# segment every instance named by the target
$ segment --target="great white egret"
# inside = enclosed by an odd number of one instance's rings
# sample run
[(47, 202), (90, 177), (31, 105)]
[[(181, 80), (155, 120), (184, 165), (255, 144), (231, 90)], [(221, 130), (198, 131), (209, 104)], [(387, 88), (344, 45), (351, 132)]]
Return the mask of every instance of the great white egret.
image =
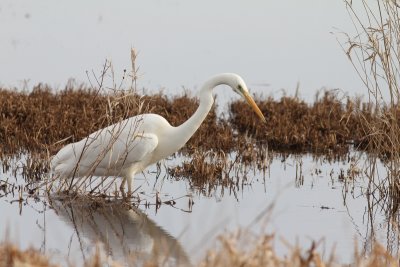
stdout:
[(98, 176), (119, 176), (123, 178), (120, 188), (123, 192), (125, 182), (128, 182), (128, 191), (130, 195), (132, 182), (135, 174), (142, 171), (148, 166), (174, 153), (184, 146), (199, 127), (209, 112), (214, 102), (212, 91), (216, 86), (224, 84), (229, 86), (238, 94), (245, 99), (259, 117), (265, 122), (265, 118), (249, 93), (246, 84), (240, 76), (230, 73), (224, 73), (215, 76), (206, 81), (200, 91), (200, 104), (194, 114), (184, 123), (176, 127), (170, 125), (165, 118), (156, 114), (141, 114), (99, 130), (78, 142), (69, 144), (62, 148), (51, 161), (51, 168), (54, 174), (61, 178), (86, 177), (91, 175)]

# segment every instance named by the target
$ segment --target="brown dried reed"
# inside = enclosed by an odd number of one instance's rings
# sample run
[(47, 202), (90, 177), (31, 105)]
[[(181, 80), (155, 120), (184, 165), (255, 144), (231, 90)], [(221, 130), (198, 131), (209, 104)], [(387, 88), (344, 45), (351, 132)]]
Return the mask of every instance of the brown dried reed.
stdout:
[[(372, 141), (373, 134), (368, 135), (368, 124), (379, 123), (382, 114), (393, 113), (393, 108), (387, 107), (377, 112), (373, 105), (349, 99), (344, 103), (331, 91), (325, 91), (322, 97), (316, 97), (316, 101), (311, 106), (296, 97), (283, 97), (278, 101), (270, 97), (264, 100), (256, 100), (267, 119), (267, 124), (260, 123), (246, 104), (240, 101), (230, 103), (230, 119), (217, 119), (215, 109), (210, 112), (202, 126), (190, 140), (183, 152), (191, 154), (197, 151), (221, 151), (225, 152), (238, 151), (250, 142), (256, 145), (268, 145), (269, 149), (279, 152), (291, 152), (340, 153), (347, 152), (351, 143), (358, 148), (370, 150), (380, 146), (382, 154), (390, 153), (390, 140), (384, 138), (378, 143)], [(92, 132), (139, 113), (139, 107), (126, 107), (123, 101), (118, 101), (119, 95), (105, 95), (83, 86), (56, 91), (45, 85), (38, 85), (30, 93), (13, 90), (0, 89), (0, 155), (18, 154), (25, 151), (52, 154), (67, 143), (78, 141)], [(146, 111), (162, 115), (173, 125), (179, 125), (190, 117), (197, 107), (198, 100), (186, 94), (172, 98), (159, 94), (143, 97), (135, 94), (128, 97), (142, 101)], [(383, 123), (379, 131), (387, 131), (389, 126)], [(246, 141), (245, 136), (253, 137), (250, 141)], [(396, 115), (400, 110), (396, 105)], [(114, 105), (111, 109), (110, 102)]]
[[(210, 250), (204, 259), (200, 262), (198, 266), (203, 267), (216, 266), (214, 267), (225, 266), (237, 267), (242, 266), (256, 267), (260, 266), (281, 267), (306, 267), (310, 266), (321, 267), (333, 267), (348, 266), (361, 267), (398, 266), (399, 261), (398, 255), (394, 256), (390, 255), (380, 244), (374, 244), (372, 251), (367, 255), (361, 255), (356, 251), (354, 254), (354, 261), (351, 265), (345, 264), (341, 264), (336, 260), (333, 251), (329, 258), (324, 260), (318, 251), (318, 243), (312, 242), (310, 248), (306, 249), (291, 245), (286, 242), (283, 242), (289, 247), (286, 257), (279, 257), (274, 248), (275, 235), (269, 235), (255, 236), (245, 232), (237, 231), (239, 232), (229, 235), (219, 237), (219, 248)], [(239, 242), (243, 238), (246, 240), (244, 244)]]
[(240, 102), (235, 102), (230, 105), (232, 115), (231, 120), (233, 126), (241, 134), (248, 134), (261, 143), (268, 144), (269, 149), (286, 152), (305, 152), (326, 153), (332, 150), (338, 153), (343, 152), (347, 152), (349, 142), (355, 139), (350, 133), (350, 126), (346, 118), (351, 116), (352, 110), (347, 110), (332, 92), (326, 91), (321, 99), (317, 97), (313, 105), (308, 105), (303, 101), (295, 97), (283, 97), (277, 102), (271, 97), (264, 101), (257, 102), (263, 112), (267, 117), (267, 123), (264, 125), (251, 120), (251, 114), (248, 110), (244, 108), (244, 104)]
[(17, 267), (21, 266), (32, 267), (55, 267), (60, 265), (51, 264), (48, 257), (40, 253), (39, 251), (32, 248), (22, 251), (15, 246), (7, 242), (7, 243), (0, 244), (0, 267)]
[[(288, 252), (286, 256), (282, 257), (277, 254), (274, 248), (274, 243), (275, 239), (274, 235), (270, 235), (254, 236), (240, 231), (229, 235), (222, 236), (218, 238), (218, 248), (210, 249), (207, 254), (196, 266), (203, 267), (215, 267), (226, 266), (237, 267), (242, 266), (257, 267), (261, 266), (278, 267), (306, 267), (310, 266), (323, 267), (338, 267), (343, 266), (365, 267), (398, 266), (399, 260), (397, 256), (393, 256), (388, 253), (385, 248), (378, 244), (375, 244), (371, 252), (367, 255), (361, 255), (356, 251), (354, 254), (354, 261), (351, 265), (338, 263), (335, 259), (334, 253), (325, 261), (318, 252), (318, 243), (312, 242), (310, 248), (306, 249), (295, 246), (288, 245)], [(33, 249), (22, 251), (9, 243), (4, 243), (0, 245), (0, 267), (26, 266), (29, 267), (48, 267), (59, 266), (50, 263), (47, 255), (43, 255), (40, 251)], [(98, 249), (96, 252), (88, 261), (85, 266), (95, 267), (107, 264)], [(161, 266), (149, 261), (142, 266)], [(239, 242), (244, 236), (248, 242), (245, 246)], [(112, 262), (110, 266), (123, 266), (116, 262)], [(135, 262), (129, 262), (134, 266)]]
[[(368, 135), (368, 125), (380, 120), (379, 115), (372, 104), (362, 103), (360, 99), (351, 100), (347, 98), (345, 103), (333, 91), (325, 91), (321, 97), (317, 94), (315, 102), (310, 105), (295, 97), (283, 97), (278, 101), (270, 97), (264, 100), (258, 99), (258, 104), (267, 118), (267, 124), (260, 123), (246, 104), (240, 101), (230, 104), (230, 117), (226, 119), (218, 119), (213, 108), (200, 128), (180, 152), (191, 156), (191, 160), (172, 170), (171, 174), (176, 177), (186, 177), (191, 179), (192, 185), (196, 187), (209, 182), (213, 183), (210, 188), (222, 183), (221, 175), (231, 170), (234, 163), (254, 167), (265, 170), (268, 149), (283, 153), (311, 152), (330, 155), (345, 155), (353, 143), (359, 149), (375, 149), (372, 135)], [(69, 86), (60, 91), (56, 91), (48, 86), (39, 84), (30, 93), (13, 90), (0, 89), (0, 158), (7, 163), (6, 156), (27, 152), (26, 166), (23, 166), (23, 176), (29, 180), (40, 180), (41, 174), (47, 172), (49, 156), (68, 143), (78, 141), (92, 132), (144, 111), (162, 115), (173, 125), (179, 125), (190, 117), (198, 106), (198, 100), (186, 94), (170, 98), (161, 94), (142, 96), (118, 91), (111, 94), (102, 94), (95, 90), (82, 86)], [(381, 139), (379, 146), (383, 156), (389, 153), (391, 148), (389, 139)], [(224, 156), (224, 168), (216, 158), (208, 162), (203, 159), (213, 153)], [(228, 159), (226, 154), (235, 153)]]
[(344, 101), (337, 96), (333, 91), (325, 91), (321, 98), (317, 93), (315, 102), (310, 105), (295, 97), (282, 97), (279, 101), (275, 101), (271, 97), (263, 101), (259, 100), (257, 103), (262, 111), (267, 117), (267, 124), (261, 124), (254, 120), (251, 111), (245, 108), (245, 104), (241, 102), (235, 102), (230, 105), (232, 126), (241, 134), (247, 134), (255, 139), (254, 142), (268, 145), (269, 149), (280, 152), (296, 153), (309, 152), (320, 154), (332, 153), (337, 154), (346, 154), (352, 145), (357, 149), (365, 150), (386, 158), (392, 156), (393, 144), (388, 134), (377, 140), (375, 135), (379, 132), (390, 132), (391, 125), (382, 121), (382, 116), (389, 116), (394, 113), (398, 119), (392, 118), (391, 123), (400, 126), (400, 106), (389, 107), (384, 105), (379, 111), (374, 104), (361, 102), (361, 100), (348, 98)]
[[(25, 151), (42, 153), (47, 151), (51, 154), (55, 153), (58, 149), (68, 143), (78, 141), (91, 133), (108, 125), (139, 113), (139, 107), (126, 107), (124, 101), (118, 101), (119, 95), (105, 95), (84, 86), (79, 86), (73, 89), (69, 88), (56, 92), (48, 86), (39, 84), (30, 93), (13, 90), (0, 89), (0, 138), (0, 155), (18, 154)], [(144, 106), (148, 107), (147, 111), (162, 115), (173, 125), (178, 125), (187, 119), (196, 110), (197, 100), (186, 95), (170, 98), (159, 94), (143, 97), (136, 95), (129, 96), (137, 101), (142, 100)], [(232, 132), (225, 122), (218, 123), (213, 109), (205, 121), (206, 127), (202, 127), (191, 140), (186, 148), (188, 152), (199, 148), (210, 149), (214, 146), (215, 138), (221, 144), (220, 149), (228, 150), (231, 145)], [(210, 131), (218, 134), (213, 138), (208, 138)], [(108, 107), (112, 102), (113, 108)], [(108, 111), (112, 109), (112, 115)]]
[(370, 166), (366, 168), (365, 173), (369, 179), (371, 184), (376, 184), (379, 176), (376, 170), (378, 161), (373, 159), (378, 157), (385, 160), (385, 166), (387, 174), (384, 178), (384, 182), (369, 190), (378, 189), (386, 199), (388, 214), (398, 214), (398, 206), (400, 195), (400, 182), (399, 178), (400, 158), (400, 66), (399, 56), (400, 46), (400, 11), (398, 1), (374, 1), (360, 0), (356, 1), (346, 0), (345, 5), (354, 25), (355, 33), (351, 35), (342, 32), (343, 39), (339, 41), (345, 53), (365, 87), (369, 97), (368, 108), (374, 110), (372, 118), (367, 115), (361, 117), (361, 124), (365, 131), (366, 149), (370, 152)]

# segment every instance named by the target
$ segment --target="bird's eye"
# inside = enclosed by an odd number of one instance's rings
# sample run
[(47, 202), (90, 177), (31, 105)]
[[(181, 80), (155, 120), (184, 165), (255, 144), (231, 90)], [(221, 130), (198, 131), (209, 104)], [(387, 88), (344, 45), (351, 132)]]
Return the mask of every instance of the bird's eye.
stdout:
[(238, 90), (241, 91), (244, 89), (242, 87), (239, 83), (238, 88)]

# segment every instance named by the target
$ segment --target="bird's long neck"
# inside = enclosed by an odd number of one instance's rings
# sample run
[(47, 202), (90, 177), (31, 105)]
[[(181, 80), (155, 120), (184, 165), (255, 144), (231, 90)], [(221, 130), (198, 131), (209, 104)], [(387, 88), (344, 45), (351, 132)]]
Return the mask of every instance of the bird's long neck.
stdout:
[(179, 137), (181, 142), (183, 142), (182, 147), (186, 143), (197, 130), (206, 117), (210, 110), (214, 102), (214, 97), (213, 99), (212, 92), (213, 88), (221, 84), (223, 84), (226, 79), (225, 75), (219, 75), (212, 78), (206, 82), (203, 86), (200, 91), (200, 102), (199, 106), (193, 115), (184, 123), (177, 127), (177, 129), (180, 133)]

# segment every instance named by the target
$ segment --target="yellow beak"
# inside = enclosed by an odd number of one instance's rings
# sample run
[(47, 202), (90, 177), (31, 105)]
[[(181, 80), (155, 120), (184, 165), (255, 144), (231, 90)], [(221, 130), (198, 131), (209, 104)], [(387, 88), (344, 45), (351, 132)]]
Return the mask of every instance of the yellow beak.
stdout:
[(259, 108), (253, 99), (247, 92), (243, 92), (244, 94), (244, 96), (247, 102), (253, 109), (258, 116), (262, 119), (265, 124), (266, 122), (266, 120), (264, 116)]

